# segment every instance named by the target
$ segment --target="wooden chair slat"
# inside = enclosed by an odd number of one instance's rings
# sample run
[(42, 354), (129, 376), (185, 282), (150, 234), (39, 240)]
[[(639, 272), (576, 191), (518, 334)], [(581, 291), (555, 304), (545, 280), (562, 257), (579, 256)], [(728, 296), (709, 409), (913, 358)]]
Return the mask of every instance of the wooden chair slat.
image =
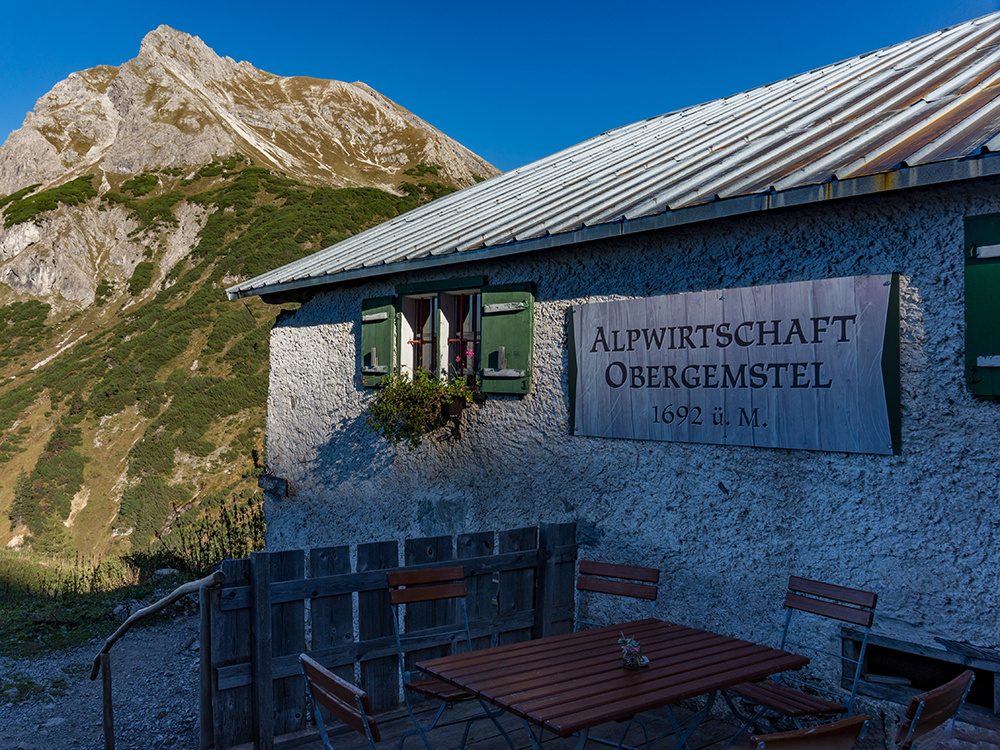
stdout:
[(579, 576), (577, 580), (577, 590), (624, 596), (653, 601), (657, 600), (657, 587), (641, 583), (637, 583)]
[(395, 605), (434, 601), (463, 597), (467, 595), (466, 584), (462, 581), (457, 583), (451, 583), (390, 590), (390, 598), (391, 604)]
[(829, 601), (803, 596), (792, 592), (788, 592), (785, 599), (784, 606), (790, 608), (847, 622), (864, 627), (870, 627), (873, 620), (874, 613), (870, 611)]
[(847, 711), (843, 705), (810, 695), (785, 685), (768, 680), (758, 683), (748, 683), (736, 686), (731, 691), (753, 702), (789, 717), (834, 715)]
[(451, 703), (470, 699), (474, 697), (461, 688), (435, 678), (430, 678), (406, 682), (405, 687), (427, 697)]
[(850, 750), (857, 740), (868, 719), (867, 715), (861, 714), (843, 720), (809, 728), (771, 734), (750, 736), (748, 750)]
[[(301, 654), (299, 658), (306, 675), (314, 703), (324, 707), (347, 726), (364, 735), (367, 727), (374, 741), (379, 741), (381, 737), (377, 721), (374, 716), (371, 702), (366, 693), (332, 673), (306, 654)], [(360, 698), (364, 714), (359, 711), (355, 696)]]
[(347, 682), (327, 669), (307, 655), (301, 655), (300, 660), (312, 684), (317, 685), (343, 702), (351, 706), (355, 706), (355, 696), (360, 697), (364, 711), (368, 714), (374, 713), (372, 704), (366, 692)]
[(450, 581), (463, 581), (465, 576), (463, 567), (459, 565), (444, 567), (413, 570), (406, 570), (387, 572), (386, 576), (388, 585), (392, 587), (439, 583)]
[[(872, 625), (877, 596), (873, 593), (795, 576), (790, 576), (784, 604), (787, 617), (781, 648), (786, 648), (786, 643), (823, 653), (827, 652), (804, 643), (796, 643), (789, 627), (796, 613), (805, 613), (860, 626), (867, 629)], [(842, 659), (853, 662), (855, 673), (848, 689), (849, 694), (832, 694), (834, 698), (841, 700), (843, 704), (813, 695), (783, 683), (777, 678), (754, 684), (740, 684), (729, 690), (765, 710), (781, 716), (797, 719), (812, 716), (824, 717), (850, 713), (853, 709), (855, 690), (864, 656), (864, 646), (861, 653), (856, 660), (846, 655)], [(730, 702), (730, 707), (736, 716), (745, 722), (744, 727), (756, 719), (749, 714), (744, 715)]]
[(791, 576), (789, 580), (788, 589), (795, 592), (832, 599), (851, 604), (871, 609), (875, 608), (878, 598), (877, 594), (833, 584), (816, 581), (795, 576)]
[(579, 564), (579, 573), (583, 575), (594, 575), (646, 582), (655, 584), (659, 582), (660, 571), (654, 568), (598, 562), (580, 559)]
[(924, 702), (923, 713), (936, 712), (946, 707), (955, 705), (960, 701), (967, 687), (974, 677), (972, 670), (965, 670), (962, 674), (942, 686), (919, 694), (912, 697), (907, 707), (905, 715), (906, 719), (912, 719), (920, 702)]
[(365, 723), (371, 731), (373, 739), (378, 741), (380, 737), (378, 726), (374, 717), (360, 714), (356, 708), (344, 702), (317, 685), (312, 686), (313, 697), (316, 703), (320, 704), (343, 723), (361, 734), (365, 734)]
[(900, 745), (901, 750), (906, 750), (913, 741), (946, 722), (956, 715), (961, 705), (962, 699), (967, 689), (974, 678), (974, 672), (967, 670), (956, 678), (937, 688), (916, 695), (911, 698), (904, 715), (905, 719), (897, 728), (896, 743), (902, 742), (910, 730), (919, 705), (923, 700), (924, 706), (909, 741)]

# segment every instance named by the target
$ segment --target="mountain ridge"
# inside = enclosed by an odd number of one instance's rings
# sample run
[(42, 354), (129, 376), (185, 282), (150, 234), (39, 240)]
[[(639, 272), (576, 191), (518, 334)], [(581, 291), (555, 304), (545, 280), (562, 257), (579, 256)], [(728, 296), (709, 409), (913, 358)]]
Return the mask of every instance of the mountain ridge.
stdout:
[(225, 298), (224, 287), (306, 255), (437, 197), (498, 173), (490, 165), (366, 85), (301, 77), (284, 79), (217, 55), (198, 39), (162, 26), (145, 37), (138, 57), (120, 66), (100, 66), (72, 74), (49, 91), (0, 149), (0, 477), (0, 511), (11, 523), (0, 525), (0, 572), (7, 553), (103, 558), (172, 542), (172, 528), (191, 534), (234, 503), (259, 502), (256, 478), (266, 464), (263, 441), (268, 373), (268, 334), (277, 314), (293, 314), (297, 305), (270, 306), (257, 299), (234, 305)]
[(364, 84), (314, 78), (277, 76), (214, 53), (202, 40), (162, 25), (144, 37), (137, 57), (119, 66), (101, 66), (73, 73), (39, 100), (34, 109), (0, 147), (0, 195), (10, 194), (33, 183), (51, 184), (93, 171), (110, 175), (132, 175), (154, 169), (199, 166), (238, 152), (309, 185), (372, 186), (395, 193), (407, 166), (420, 163), (440, 165), (446, 173), (445, 181), (459, 187), (499, 173), (492, 166), (412, 113)]

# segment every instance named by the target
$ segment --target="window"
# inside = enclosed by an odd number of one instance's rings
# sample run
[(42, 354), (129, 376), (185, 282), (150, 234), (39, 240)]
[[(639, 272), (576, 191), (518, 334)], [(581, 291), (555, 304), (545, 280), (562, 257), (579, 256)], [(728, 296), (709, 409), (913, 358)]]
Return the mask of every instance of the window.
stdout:
[(435, 295), (430, 297), (407, 297), (402, 299), (402, 320), (403, 332), (402, 339), (407, 346), (401, 354), (401, 363), (404, 369), (412, 372), (419, 368), (434, 373), (437, 369), (437, 335), (438, 301)]
[(364, 300), (362, 305), (361, 358), (362, 386), (377, 387), (390, 372), (411, 373), (420, 367), (441, 377), (468, 377), (471, 384), (477, 381), (484, 392), (526, 395), (530, 388), (533, 334), (533, 292), (531, 284), (488, 286), (482, 277), (396, 287), (397, 296)]
[(449, 377), (465, 376), (474, 379), (479, 369), (481, 340), (481, 293), (477, 291), (453, 293), (445, 293), (441, 295), (441, 310), (442, 330), (447, 342), (447, 351), (445, 360), (446, 372)]

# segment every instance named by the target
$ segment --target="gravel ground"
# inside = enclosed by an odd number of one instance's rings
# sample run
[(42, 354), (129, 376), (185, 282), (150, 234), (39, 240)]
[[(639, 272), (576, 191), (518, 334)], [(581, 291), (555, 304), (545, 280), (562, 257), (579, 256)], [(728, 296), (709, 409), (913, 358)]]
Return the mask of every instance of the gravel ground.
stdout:
[[(153, 625), (131, 629), (111, 648), (115, 750), (156, 750), (163, 748), (194, 750), (199, 746), (198, 696), (199, 652), (197, 615), (177, 615)], [(102, 711), (102, 685), (100, 676), (92, 682), (89, 678), (93, 658), (116, 626), (111, 626), (91, 644), (82, 648), (26, 659), (6, 654), (0, 657), (0, 672), (8, 683), (28, 679), (46, 689), (40, 695), (15, 702), (18, 690), (10, 689), (0, 696), (0, 750), (53, 750), (57, 748), (103, 750)]]

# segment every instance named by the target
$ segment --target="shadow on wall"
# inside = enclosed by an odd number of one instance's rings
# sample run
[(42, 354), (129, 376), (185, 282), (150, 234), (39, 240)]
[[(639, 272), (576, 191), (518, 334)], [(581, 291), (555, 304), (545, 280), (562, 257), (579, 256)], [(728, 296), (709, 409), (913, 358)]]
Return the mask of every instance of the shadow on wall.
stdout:
[(394, 459), (393, 453), (383, 450), (384, 441), (369, 430), (365, 423), (365, 412), (358, 415), (342, 419), (336, 428), (332, 429), (326, 442), (318, 448), (315, 458), (307, 463), (306, 475), (317, 478), (320, 482), (331, 488), (345, 481), (355, 483), (373, 479), (381, 473), (389, 470)]

